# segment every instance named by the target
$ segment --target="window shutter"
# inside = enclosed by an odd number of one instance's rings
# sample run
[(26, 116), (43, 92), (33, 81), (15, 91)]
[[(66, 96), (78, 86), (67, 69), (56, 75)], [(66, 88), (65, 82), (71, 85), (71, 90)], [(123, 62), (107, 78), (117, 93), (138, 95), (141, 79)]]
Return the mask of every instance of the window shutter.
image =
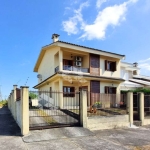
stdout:
[(105, 70), (107, 70), (107, 66), (108, 62), (109, 61), (105, 60)]
[(113, 71), (116, 71), (116, 62), (113, 62)]
[(112, 90), (112, 94), (116, 94), (116, 87), (113, 87)]
[(105, 94), (108, 94), (108, 88), (109, 87), (105, 86)]

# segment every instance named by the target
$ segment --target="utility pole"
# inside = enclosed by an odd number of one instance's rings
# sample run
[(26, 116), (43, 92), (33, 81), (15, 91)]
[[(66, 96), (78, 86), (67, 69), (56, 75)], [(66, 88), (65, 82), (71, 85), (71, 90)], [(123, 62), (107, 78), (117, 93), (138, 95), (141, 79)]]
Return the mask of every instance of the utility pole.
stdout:
[(2, 97), (1, 90), (1, 84), (0, 86), (0, 101), (2, 101)]

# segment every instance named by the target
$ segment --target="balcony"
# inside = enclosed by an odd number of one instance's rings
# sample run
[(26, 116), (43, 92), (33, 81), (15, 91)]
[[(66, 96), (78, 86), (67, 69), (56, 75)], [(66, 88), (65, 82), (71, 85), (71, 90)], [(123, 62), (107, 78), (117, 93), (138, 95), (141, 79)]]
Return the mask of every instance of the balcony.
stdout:
[[(63, 68), (63, 70), (70, 71), (78, 72), (89, 73), (89, 68), (75, 67), (77, 66), (64, 65)], [(59, 67), (58, 65), (55, 69), (55, 72), (58, 72), (59, 71)]]

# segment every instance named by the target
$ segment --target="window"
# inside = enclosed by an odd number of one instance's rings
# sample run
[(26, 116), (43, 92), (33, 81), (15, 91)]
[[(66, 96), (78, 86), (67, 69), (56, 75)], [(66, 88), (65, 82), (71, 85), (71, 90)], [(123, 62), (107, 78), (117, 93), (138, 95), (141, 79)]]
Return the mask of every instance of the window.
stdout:
[(74, 87), (70, 87), (64, 86), (63, 89), (63, 96), (66, 97), (75, 97), (75, 88)]
[(50, 87), (50, 92), (49, 97), (52, 98), (52, 87)]
[(116, 62), (105, 60), (105, 70), (110, 71), (116, 71)]
[(111, 87), (105, 86), (105, 94), (116, 94), (116, 87)]
[(69, 60), (63, 59), (63, 70), (67, 70), (72, 71), (73, 61), (74, 60)]

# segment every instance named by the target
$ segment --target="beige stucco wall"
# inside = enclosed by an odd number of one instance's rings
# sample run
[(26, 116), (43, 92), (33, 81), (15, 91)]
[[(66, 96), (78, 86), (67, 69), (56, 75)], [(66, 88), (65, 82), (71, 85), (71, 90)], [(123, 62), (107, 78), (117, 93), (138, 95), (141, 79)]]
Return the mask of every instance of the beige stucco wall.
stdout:
[(19, 127), (21, 128), (21, 102), (20, 101), (16, 101), (16, 114), (17, 118), (16, 116), (16, 121)]
[(114, 115), (116, 116), (108, 117), (99, 117), (101, 116), (95, 117), (88, 117), (87, 120), (87, 128), (91, 130), (96, 130), (109, 129), (120, 128), (124, 127), (128, 127), (129, 125), (129, 115)]
[(60, 49), (59, 47), (56, 47), (46, 50), (45, 54), (42, 60), (38, 70), (38, 74), (41, 74), (42, 76), (42, 81), (47, 78), (54, 74), (55, 62), (55, 57), (54, 57), (56, 53), (58, 53)]
[[(105, 86), (110, 86), (111, 87), (112, 86), (118, 88), (117, 89), (117, 94), (120, 94), (120, 84), (118, 83), (111, 82), (107, 82), (101, 81), (100, 84), (100, 93), (105, 93)], [(113, 84), (114, 85), (112, 85), (112, 84)]]
[(150, 125), (150, 119), (145, 118), (143, 124), (144, 125)]
[[(100, 57), (100, 76), (113, 77), (119, 77), (120, 79), (120, 60), (118, 59), (112, 58), (101, 56)], [(111, 72), (113, 71), (105, 71), (105, 60), (112, 61), (116, 61), (116, 62), (117, 68), (116, 66), (117, 71)]]

